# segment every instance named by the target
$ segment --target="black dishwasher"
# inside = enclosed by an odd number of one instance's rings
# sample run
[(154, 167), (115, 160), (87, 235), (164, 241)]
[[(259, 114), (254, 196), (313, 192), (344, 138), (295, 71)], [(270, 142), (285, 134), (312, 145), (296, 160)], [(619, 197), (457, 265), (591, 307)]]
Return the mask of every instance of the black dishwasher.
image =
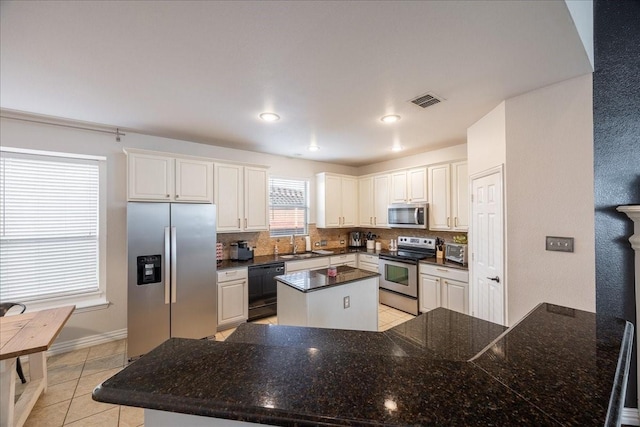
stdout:
[(249, 301), (249, 307), (248, 320), (251, 321), (258, 319), (277, 315), (277, 282), (273, 277), (284, 274), (284, 262), (278, 262), (276, 263), (266, 264), (248, 267)]

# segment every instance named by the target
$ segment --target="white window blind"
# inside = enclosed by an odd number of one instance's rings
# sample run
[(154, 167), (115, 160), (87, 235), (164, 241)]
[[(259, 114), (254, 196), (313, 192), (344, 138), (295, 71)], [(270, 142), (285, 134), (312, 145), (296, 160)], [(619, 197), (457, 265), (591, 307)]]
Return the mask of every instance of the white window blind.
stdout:
[(2, 152), (0, 163), (0, 302), (27, 302), (99, 291), (99, 168), (98, 161)]
[(308, 212), (307, 181), (303, 180), (298, 180), (270, 178), (270, 232), (272, 237), (308, 234), (307, 225)]

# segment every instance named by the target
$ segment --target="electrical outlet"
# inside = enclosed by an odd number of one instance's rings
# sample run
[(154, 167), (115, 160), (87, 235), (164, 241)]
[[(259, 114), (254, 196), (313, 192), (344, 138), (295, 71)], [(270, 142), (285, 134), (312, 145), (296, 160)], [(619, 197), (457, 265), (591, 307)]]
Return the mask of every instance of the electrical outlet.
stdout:
[(325, 240), (321, 240), (320, 242), (320, 246), (325, 247), (323, 246), (327, 246), (327, 241)]
[(546, 250), (551, 251), (574, 252), (574, 238), (568, 237), (546, 236)]
[(345, 296), (343, 299), (343, 303), (344, 309), (346, 309), (350, 308), (350, 296)]

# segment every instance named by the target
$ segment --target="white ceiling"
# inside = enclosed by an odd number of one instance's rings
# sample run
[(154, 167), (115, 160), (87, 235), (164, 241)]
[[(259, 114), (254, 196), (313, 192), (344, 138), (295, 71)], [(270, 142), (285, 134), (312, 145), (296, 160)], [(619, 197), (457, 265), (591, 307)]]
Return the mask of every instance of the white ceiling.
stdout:
[[(352, 165), (360, 165), (465, 142), (467, 128), (506, 98), (591, 71), (589, 61), (564, 1), (346, 1), (342, 2), (212, 1), (144, 1), (64, 2), (2, 1), (0, 17), (0, 108), (116, 126), (133, 131), (229, 147)], [(407, 101), (430, 90), (447, 100), (424, 110)], [(263, 123), (257, 115), (264, 111), (274, 111), (283, 118), (275, 123)], [(393, 113), (403, 116), (398, 124), (382, 124), (380, 116)], [(406, 149), (398, 154), (389, 151), (395, 141)], [(313, 140), (322, 148), (314, 153), (305, 149)]]

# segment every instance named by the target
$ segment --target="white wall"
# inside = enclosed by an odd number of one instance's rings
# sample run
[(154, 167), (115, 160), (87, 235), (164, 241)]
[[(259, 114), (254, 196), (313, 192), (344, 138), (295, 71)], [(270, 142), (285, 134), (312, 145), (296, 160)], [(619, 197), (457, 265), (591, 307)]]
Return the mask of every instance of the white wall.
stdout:
[(592, 70), (594, 68), (594, 31), (593, 8), (593, 0), (564, 0), (567, 6), (570, 14), (590, 62)]
[(460, 144), (450, 147), (434, 150), (399, 158), (364, 166), (358, 168), (357, 175), (364, 175), (392, 170), (409, 168), (433, 164), (463, 160), (467, 158), (467, 146), (464, 142)]
[(310, 178), (313, 190), (315, 173), (323, 171), (355, 175), (356, 168), (299, 159), (293, 159), (252, 152), (137, 134), (129, 133), (118, 143), (113, 135), (104, 134), (41, 124), (28, 123), (9, 119), (0, 119), (0, 145), (5, 146), (71, 153), (105, 156), (107, 160), (107, 298), (112, 303), (107, 309), (103, 309), (74, 314), (63, 330), (57, 341), (62, 342), (108, 333), (126, 328), (126, 188), (126, 157), (121, 148), (128, 147), (201, 156), (271, 166), (270, 173), (279, 176)]
[(467, 148), (469, 175), (473, 175), (506, 163), (506, 131), (505, 102), (501, 102), (500, 104), (467, 129)]
[[(510, 325), (524, 316), (539, 302), (548, 302), (595, 312), (595, 268), (594, 229), (592, 75), (585, 75), (530, 92), (506, 101), (506, 158), (508, 187), (506, 193), (507, 217), (507, 233), (508, 307)], [(545, 251), (545, 236), (575, 237), (575, 253)]]

